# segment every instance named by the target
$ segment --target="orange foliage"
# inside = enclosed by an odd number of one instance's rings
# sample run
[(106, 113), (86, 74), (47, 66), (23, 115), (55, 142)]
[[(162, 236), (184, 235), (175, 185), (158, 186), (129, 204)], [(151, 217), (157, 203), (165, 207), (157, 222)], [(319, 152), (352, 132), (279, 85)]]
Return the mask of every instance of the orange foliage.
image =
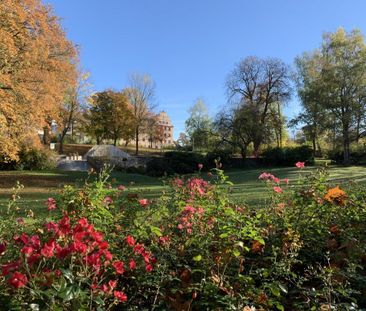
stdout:
[(337, 186), (336, 187), (328, 189), (328, 191), (324, 197), (324, 199), (332, 203), (343, 205), (346, 197), (346, 195), (345, 191), (344, 191)]
[(42, 4), (40, 0), (1, 0), (0, 5), (0, 135), (0, 153), (10, 159), (17, 159), (17, 153), (24, 142), (37, 135), (37, 130), (42, 128), (49, 120), (57, 118), (66, 91), (76, 83), (77, 75), (77, 52), (75, 46), (67, 40), (58, 20), (54, 15), (51, 8)]

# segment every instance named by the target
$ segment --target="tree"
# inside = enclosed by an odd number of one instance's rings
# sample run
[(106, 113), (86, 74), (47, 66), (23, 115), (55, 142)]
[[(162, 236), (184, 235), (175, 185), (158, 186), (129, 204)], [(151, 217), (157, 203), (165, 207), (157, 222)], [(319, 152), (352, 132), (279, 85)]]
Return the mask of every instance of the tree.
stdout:
[(349, 164), (350, 143), (352, 139), (351, 134), (353, 130), (360, 127), (360, 121), (363, 117), (365, 113), (366, 85), (366, 46), (362, 35), (357, 29), (347, 33), (342, 28), (333, 33), (325, 34), (321, 51), (322, 54), (323, 64), (321, 75), (322, 86), (324, 90), (323, 95), (323, 107), (332, 112), (341, 125), (343, 149), (344, 163)]
[(175, 144), (178, 150), (179, 149), (187, 149), (191, 147), (191, 142), (189, 136), (185, 133), (180, 133), (178, 138)]
[(204, 102), (201, 98), (198, 98), (194, 104), (190, 107), (189, 112), (189, 118), (185, 121), (186, 126), (186, 130), (189, 136), (192, 143), (193, 148), (198, 148), (206, 149), (210, 144), (210, 135), (212, 131), (212, 123), (209, 117), (207, 108)]
[(112, 139), (115, 146), (117, 143), (118, 139), (129, 140), (134, 134), (134, 126), (135, 122), (130, 106), (129, 108), (128, 100), (125, 94), (121, 92), (117, 92), (110, 90), (95, 93), (92, 97), (91, 107), (86, 111), (84, 118), (86, 121), (84, 128), (85, 132), (96, 139), (97, 144), (99, 144), (105, 139)]
[(90, 94), (89, 85), (87, 81), (90, 74), (86, 73), (79, 72), (77, 84), (72, 89), (68, 90), (60, 110), (59, 123), (60, 131), (59, 148), (59, 152), (63, 154), (63, 145), (64, 139), (69, 130), (73, 127), (76, 122), (81, 122), (82, 110), (85, 103)]
[[(341, 133), (344, 164), (349, 164), (350, 143), (357, 140), (362, 130), (365, 126), (366, 75), (366, 46), (362, 35), (357, 29), (348, 33), (341, 28), (333, 33), (328, 33), (323, 36), (323, 42), (321, 48), (315, 52), (298, 59), (298, 69), (301, 82), (298, 86), (298, 90), (302, 104), (305, 109), (301, 119), (312, 132), (313, 144), (322, 126), (332, 130), (334, 139), (336, 139), (337, 133)], [(324, 120), (325, 115), (329, 121)]]
[(64, 32), (49, 6), (43, 5), (40, 0), (2, 0), (0, 4), (0, 127), (0, 153), (10, 159), (17, 159), (17, 154), (23, 144), (36, 136), (37, 131), (46, 125), (46, 119), (57, 119), (66, 91), (76, 83), (77, 50), (73, 44), (66, 39)]
[(105, 120), (109, 123), (106, 124), (107, 133), (106, 137), (112, 139), (115, 147), (119, 138), (126, 141), (130, 140), (134, 135), (135, 118), (134, 117), (130, 106), (129, 105), (127, 96), (121, 92), (117, 92), (109, 91), (109, 95), (111, 98), (110, 116)]
[(227, 93), (230, 101), (233, 101), (235, 105), (239, 104), (249, 106), (245, 110), (250, 112), (256, 121), (256, 131), (252, 132), (253, 136), (252, 138), (255, 154), (258, 154), (260, 147), (266, 136), (266, 128), (268, 125), (269, 116), (271, 109), (283, 103), (289, 98), (291, 93), (289, 67), (280, 60), (275, 58), (262, 59), (251, 56), (240, 61), (229, 75), (226, 82)]
[(146, 125), (146, 123), (149, 118), (150, 114), (155, 107), (153, 100), (154, 100), (155, 90), (155, 84), (149, 75), (145, 74), (134, 73), (130, 75), (129, 80), (129, 87), (124, 90), (124, 94), (125, 93), (132, 108), (132, 112), (134, 117), (135, 122), (135, 126), (134, 130), (135, 134), (135, 143), (136, 145), (135, 154), (138, 155), (139, 149), (139, 138), (141, 133)]
[(319, 136), (327, 130), (330, 126), (329, 119), (329, 113), (324, 108), (322, 104), (322, 92), (323, 92), (321, 80), (322, 60), (319, 52), (315, 52), (313, 53), (304, 53), (301, 57), (297, 57), (295, 61), (296, 68), (295, 83), (296, 81), (297, 92), (302, 106), (302, 110), (300, 114), (289, 122), (289, 127), (295, 127), (300, 124), (303, 125), (303, 131), (306, 137), (307, 137), (311, 140), (313, 148), (314, 156), (321, 153), (319, 141)]
[(258, 129), (258, 114), (252, 105), (238, 105), (238, 106), (228, 109), (222, 111), (217, 115), (215, 123), (215, 128), (217, 132), (220, 137), (222, 142), (229, 144), (234, 149), (238, 148), (243, 159), (247, 158), (248, 146), (252, 143)]

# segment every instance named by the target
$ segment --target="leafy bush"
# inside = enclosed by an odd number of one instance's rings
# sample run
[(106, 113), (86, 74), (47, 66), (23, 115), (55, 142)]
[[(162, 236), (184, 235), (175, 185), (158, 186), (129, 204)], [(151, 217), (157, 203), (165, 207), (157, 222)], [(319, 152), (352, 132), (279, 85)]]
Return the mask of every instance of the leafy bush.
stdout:
[[(350, 164), (362, 164), (366, 163), (366, 153), (364, 150), (360, 149), (358, 150), (352, 150), (350, 153)], [(328, 158), (332, 160), (336, 163), (339, 164), (343, 164), (344, 158), (343, 151), (337, 150), (333, 150), (335, 151), (329, 151), (328, 154)]]
[(202, 164), (205, 163), (205, 157), (201, 154), (189, 152), (179, 152), (173, 151), (171, 152), (166, 152), (163, 158), (157, 158), (150, 160), (147, 164), (146, 173), (152, 176), (160, 176), (178, 174), (191, 174), (198, 170), (198, 164)]
[(32, 148), (30, 149), (24, 149), (19, 152), (19, 160), (16, 164), (16, 169), (23, 170), (36, 170), (51, 169), (55, 167), (56, 163), (55, 156), (50, 150)]
[(233, 153), (232, 152), (231, 150), (214, 150), (216, 151), (208, 152), (206, 155), (205, 160), (206, 164), (210, 167), (215, 167), (215, 160), (220, 159), (220, 164), (221, 162), (224, 167), (227, 167), (231, 165), (231, 160), (230, 162)]
[(312, 165), (313, 161), (313, 152), (312, 148), (306, 145), (294, 147), (282, 147), (284, 148), (279, 147), (271, 148), (264, 150), (262, 154), (263, 160), (265, 164), (274, 166), (278, 165), (283, 166), (291, 166), (297, 161), (302, 161)]
[(167, 161), (175, 173), (180, 174), (186, 174), (193, 173), (197, 170), (198, 164), (202, 164), (206, 161), (203, 155), (198, 153), (188, 152), (166, 152), (164, 156), (164, 157)]
[(163, 158), (155, 158), (147, 162), (146, 167), (146, 171), (148, 175), (155, 177), (160, 177), (166, 175), (170, 175), (174, 174), (174, 172), (172, 168), (167, 161)]

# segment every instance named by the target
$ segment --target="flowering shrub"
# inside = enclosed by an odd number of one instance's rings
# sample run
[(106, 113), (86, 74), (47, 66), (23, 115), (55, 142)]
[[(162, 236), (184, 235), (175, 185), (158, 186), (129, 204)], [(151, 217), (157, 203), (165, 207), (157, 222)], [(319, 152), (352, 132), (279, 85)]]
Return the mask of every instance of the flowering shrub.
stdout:
[(8, 257), (6, 250), (4, 258), (13, 257), (11, 261), (2, 264), (2, 274), (5, 278), (7, 285), (5, 290), (14, 297), (18, 297), (23, 301), (52, 309), (62, 306), (73, 309), (82, 308), (87, 306), (91, 309), (98, 307), (107, 307), (114, 304), (127, 302), (127, 297), (124, 291), (125, 283), (129, 276), (124, 275), (133, 272), (136, 268), (135, 255), (142, 256), (147, 271), (151, 271), (154, 260), (150, 253), (146, 250), (142, 244), (136, 244), (132, 237), (128, 236), (124, 244), (124, 255), (130, 254), (131, 257), (126, 265), (111, 253), (109, 243), (105, 240), (102, 232), (95, 230), (94, 226), (85, 218), (70, 217), (66, 214), (57, 222), (49, 222), (44, 225), (44, 230), (39, 229), (40, 234), (29, 235), (25, 233), (14, 237), (6, 247), (12, 250)]
[(3, 228), (0, 232), (0, 259), (2, 266), (0, 305), (8, 309), (23, 307), (32, 309), (77, 310), (210, 310), (355, 310), (365, 307), (366, 275), (364, 269), (366, 261), (366, 192), (364, 187), (354, 184), (328, 184), (326, 171), (322, 169), (313, 174), (308, 174), (303, 162), (298, 162), (299, 180), (295, 182), (279, 178), (265, 171), (258, 178), (268, 189), (269, 197), (262, 206), (251, 208), (243, 204), (232, 203), (227, 196), (231, 185), (218, 164), (204, 179), (199, 165), (199, 175), (173, 178), (167, 181), (168, 187), (158, 199), (148, 199), (137, 193), (129, 193), (128, 188), (122, 185), (112, 188), (105, 172), (93, 183), (87, 182), (83, 188), (66, 187), (58, 198), (48, 198), (45, 208), (53, 220), (41, 227), (37, 221), (30, 227), (15, 214), (3, 223), (15, 229), (7, 233)]

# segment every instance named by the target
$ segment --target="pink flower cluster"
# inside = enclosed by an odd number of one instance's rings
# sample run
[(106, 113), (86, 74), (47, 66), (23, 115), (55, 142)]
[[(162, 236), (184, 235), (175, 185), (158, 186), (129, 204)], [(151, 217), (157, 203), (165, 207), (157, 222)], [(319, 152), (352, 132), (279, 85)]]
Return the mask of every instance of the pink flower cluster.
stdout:
[(283, 189), (279, 186), (281, 182), (283, 182), (287, 184), (289, 184), (289, 180), (288, 178), (282, 179), (282, 180), (275, 176), (269, 173), (263, 172), (258, 178), (261, 180), (268, 182), (272, 182), (276, 184), (277, 185), (272, 187), (273, 191), (277, 193), (282, 193), (283, 191)]
[(260, 180), (267, 181), (271, 181), (277, 184), (281, 183), (280, 182), (280, 179), (269, 173), (264, 172), (258, 177)]
[(49, 211), (52, 210), (53, 210), (57, 208), (56, 204), (56, 200), (53, 198), (48, 198), (45, 203), (46, 206)]
[(188, 233), (186, 234), (190, 234), (192, 233), (192, 229), (193, 223), (195, 216), (201, 217), (204, 213), (204, 209), (200, 207), (198, 208), (197, 209), (191, 206), (187, 205), (181, 213), (180, 218), (179, 216), (177, 228), (180, 230), (184, 230)]
[(207, 192), (209, 187), (209, 183), (206, 181), (202, 179), (198, 178), (192, 178), (187, 180), (187, 184), (186, 185), (192, 197), (198, 194), (200, 196), (204, 196)]
[(296, 167), (301, 169), (305, 167), (305, 162), (300, 162), (300, 161), (296, 163), (295, 164)]

